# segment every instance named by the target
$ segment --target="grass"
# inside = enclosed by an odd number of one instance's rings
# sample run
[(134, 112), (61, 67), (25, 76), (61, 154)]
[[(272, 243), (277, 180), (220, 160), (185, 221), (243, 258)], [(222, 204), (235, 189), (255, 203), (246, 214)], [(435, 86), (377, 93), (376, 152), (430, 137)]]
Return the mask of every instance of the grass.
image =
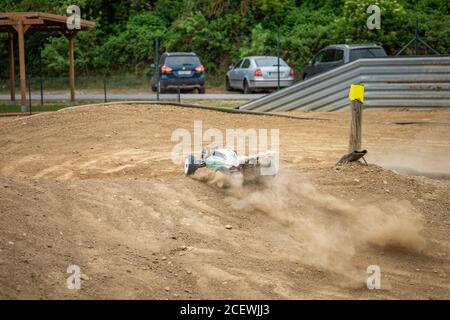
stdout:
[[(68, 101), (59, 101), (45, 102), (41, 107), (40, 102), (33, 101), (31, 108), (32, 113), (39, 112), (53, 112), (69, 106)], [(0, 113), (12, 113), (21, 112), (20, 102), (16, 101), (16, 105), (12, 105), (8, 102), (0, 102)], [(77, 101), (77, 105), (82, 105), (86, 104), (97, 103), (92, 101)]]
[[(124, 73), (119, 75), (110, 75), (105, 78), (101, 75), (77, 76), (75, 80), (77, 90), (81, 90), (103, 92), (104, 88), (104, 80), (106, 83), (107, 92), (122, 92), (126, 91), (141, 92), (151, 92), (150, 85), (150, 81), (151, 77), (147, 75), (142, 75), (128, 74)], [(54, 77), (44, 76), (43, 81), (43, 88), (45, 92), (58, 91), (69, 91), (69, 77)], [(225, 92), (224, 75), (218, 75), (206, 74), (206, 91), (218, 93), (221, 92)], [(31, 77), (31, 79), (27, 81), (27, 89), (30, 84), (33, 92), (39, 92), (40, 88), (40, 77)], [(9, 94), (9, 79), (0, 79), (0, 94)], [(19, 85), (18, 79), (16, 79), (16, 93)]]
[(182, 101), (182, 103), (193, 104), (197, 105), (213, 107), (222, 108), (235, 108), (248, 102), (247, 100), (186, 100)]
[[(42, 105), (44, 106), (37, 105), (39, 106), (32, 106), (31, 110), (33, 113), (36, 112), (49, 112), (56, 111), (67, 106), (64, 104), (53, 103), (50, 103), (46, 104)], [(14, 105), (2, 103), (0, 103), (0, 113), (10, 113), (21, 112), (21, 108), (19, 104)]]
[[(182, 103), (199, 105), (204, 106), (222, 108), (234, 108), (239, 106), (247, 102), (247, 100), (183, 100), (182, 98)], [(40, 102), (33, 101), (31, 109), (32, 113), (41, 112), (53, 112), (69, 106), (68, 101), (59, 101), (45, 102), (41, 107)], [(0, 102), (0, 113), (11, 113), (22, 112), (18, 101), (16, 105), (12, 105), (8, 102)], [(101, 103), (101, 101), (77, 101), (77, 105), (81, 105)], [(170, 101), (177, 102), (177, 100), (162, 100), (170, 102)]]

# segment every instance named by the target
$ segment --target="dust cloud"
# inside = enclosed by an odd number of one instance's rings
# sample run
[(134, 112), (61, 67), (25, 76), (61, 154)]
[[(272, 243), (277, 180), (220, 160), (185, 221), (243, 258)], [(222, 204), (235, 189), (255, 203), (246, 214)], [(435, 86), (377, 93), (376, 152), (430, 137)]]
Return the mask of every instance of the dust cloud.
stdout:
[[(450, 179), (450, 150), (448, 147), (447, 142), (450, 138), (448, 134), (448, 126), (450, 126), (450, 119), (439, 118), (423, 124), (423, 128), (417, 132), (412, 140), (407, 143), (399, 144), (394, 147), (389, 147), (378, 150), (368, 156), (368, 160), (381, 166), (387, 169), (396, 170), (398, 173), (410, 175), (419, 175), (426, 176), (437, 179)], [(443, 144), (442, 139), (447, 140)]]
[[(261, 183), (235, 184), (223, 189), (226, 194), (225, 202), (235, 209), (245, 211), (249, 213), (263, 213), (278, 221), (280, 227), (279, 232), (289, 236), (293, 241), (293, 245), (298, 256), (303, 258), (306, 263), (354, 278), (357, 277), (353, 259), (358, 250), (368, 246), (395, 247), (418, 252), (424, 249), (425, 241), (421, 234), (423, 223), (420, 215), (416, 213), (408, 202), (390, 202), (374, 205), (369, 204), (361, 199), (355, 202), (339, 199), (316, 188), (301, 175), (285, 169), (280, 171), (278, 175)], [(227, 175), (209, 173), (200, 178), (207, 182), (221, 188), (226, 184)]]

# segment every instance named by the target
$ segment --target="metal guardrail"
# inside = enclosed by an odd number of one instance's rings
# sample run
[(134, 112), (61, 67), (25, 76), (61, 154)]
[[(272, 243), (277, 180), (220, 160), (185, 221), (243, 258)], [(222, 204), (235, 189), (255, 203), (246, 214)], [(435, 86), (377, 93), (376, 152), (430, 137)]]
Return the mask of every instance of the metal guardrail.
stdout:
[(262, 111), (288, 111), (297, 109), (304, 110), (331, 111), (349, 107), (348, 94), (351, 83), (365, 84), (365, 107), (373, 108), (380, 107), (450, 107), (450, 56), (439, 56), (435, 57), (406, 57), (367, 59), (360, 59), (324, 73), (312, 78), (245, 104), (238, 109)]

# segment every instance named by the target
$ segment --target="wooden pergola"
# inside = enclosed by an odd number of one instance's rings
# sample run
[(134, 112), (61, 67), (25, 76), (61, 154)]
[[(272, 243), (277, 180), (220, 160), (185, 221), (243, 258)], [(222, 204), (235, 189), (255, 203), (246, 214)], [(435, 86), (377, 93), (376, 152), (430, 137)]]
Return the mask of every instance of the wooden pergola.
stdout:
[(27, 111), (26, 82), (25, 53), (24, 33), (28, 32), (56, 32), (61, 33), (67, 37), (69, 42), (69, 54), (70, 66), (69, 70), (70, 86), (70, 96), (71, 104), (75, 103), (75, 78), (74, 55), (74, 42), (77, 32), (89, 30), (95, 27), (95, 22), (80, 19), (80, 23), (76, 28), (70, 29), (67, 23), (69, 17), (39, 12), (11, 12), (7, 13), (0, 13), (0, 32), (9, 32), (10, 66), (10, 79), (11, 101), (15, 103), (15, 83), (14, 60), (14, 33), (17, 31), (19, 51), (19, 64), (21, 105), (22, 111)]

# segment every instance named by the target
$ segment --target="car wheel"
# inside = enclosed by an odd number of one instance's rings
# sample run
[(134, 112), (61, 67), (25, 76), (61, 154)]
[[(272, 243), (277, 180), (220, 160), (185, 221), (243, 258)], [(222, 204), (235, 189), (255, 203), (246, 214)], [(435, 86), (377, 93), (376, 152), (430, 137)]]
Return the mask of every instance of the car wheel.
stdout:
[(198, 88), (198, 93), (200, 94), (204, 94), (206, 91), (205, 87), (203, 86)]
[(231, 84), (230, 86), (230, 81), (228, 77), (226, 77), (225, 88), (226, 86), (226, 91), (232, 91)]
[(303, 75), (303, 80), (307, 80), (308, 76), (306, 73)]
[(156, 92), (157, 90), (156, 86), (152, 85), (151, 88), (152, 92)]
[(252, 93), (252, 89), (249, 86), (247, 80), (244, 80), (243, 87), (244, 94), (250, 94)]
[(186, 176), (194, 174), (198, 167), (196, 163), (195, 162), (195, 158), (193, 155), (189, 155), (185, 158), (184, 169), (184, 173)]

